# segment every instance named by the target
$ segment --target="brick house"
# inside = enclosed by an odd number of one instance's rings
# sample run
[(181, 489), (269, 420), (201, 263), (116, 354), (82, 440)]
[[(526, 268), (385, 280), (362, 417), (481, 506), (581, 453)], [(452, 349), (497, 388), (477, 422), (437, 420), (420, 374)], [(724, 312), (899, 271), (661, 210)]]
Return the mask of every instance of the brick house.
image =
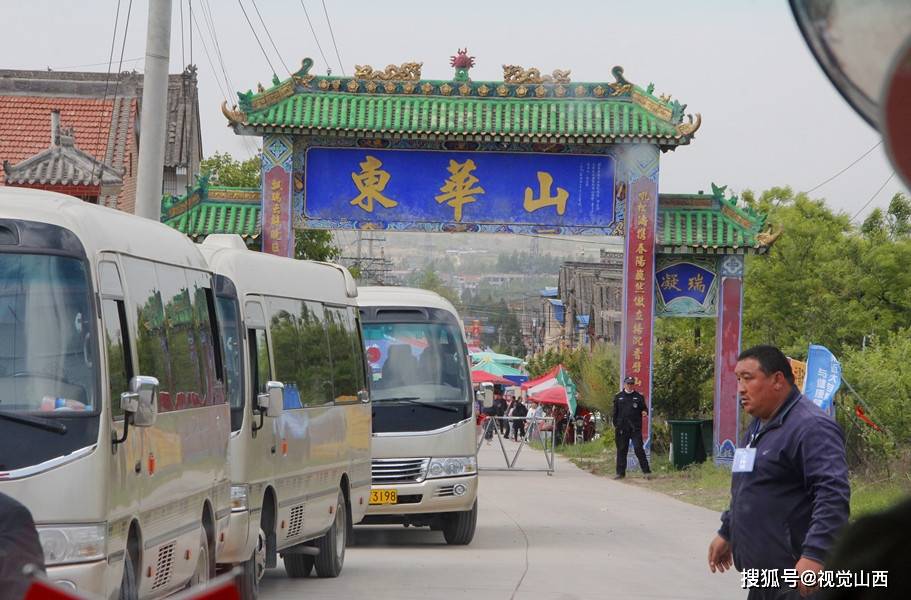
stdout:
[[(0, 159), (3, 165), (0, 184), (46, 189), (70, 194), (91, 202), (134, 213), (135, 203), (143, 75), (133, 72), (113, 73), (0, 70)], [(202, 151), (196, 71), (191, 65), (183, 73), (169, 76), (166, 143), (162, 194), (182, 194), (198, 174)]]

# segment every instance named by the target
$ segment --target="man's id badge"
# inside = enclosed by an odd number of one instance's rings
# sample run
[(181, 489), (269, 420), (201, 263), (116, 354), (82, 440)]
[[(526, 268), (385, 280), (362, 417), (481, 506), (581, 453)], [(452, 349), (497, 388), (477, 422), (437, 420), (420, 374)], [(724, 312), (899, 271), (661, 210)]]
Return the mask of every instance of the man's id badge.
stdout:
[(740, 472), (744, 473), (753, 471), (756, 454), (756, 448), (746, 447), (748, 448), (739, 448), (735, 450), (732, 468), (732, 472), (736, 473)]

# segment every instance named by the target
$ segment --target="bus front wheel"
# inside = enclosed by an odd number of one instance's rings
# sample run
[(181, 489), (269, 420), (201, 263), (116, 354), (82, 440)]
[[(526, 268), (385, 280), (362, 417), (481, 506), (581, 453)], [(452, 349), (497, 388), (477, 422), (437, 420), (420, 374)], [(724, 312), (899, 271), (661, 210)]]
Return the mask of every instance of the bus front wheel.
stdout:
[(475, 500), (471, 510), (467, 511), (448, 513), (443, 516), (443, 535), (448, 545), (467, 545), (472, 541), (475, 531), (477, 519), (477, 500)]

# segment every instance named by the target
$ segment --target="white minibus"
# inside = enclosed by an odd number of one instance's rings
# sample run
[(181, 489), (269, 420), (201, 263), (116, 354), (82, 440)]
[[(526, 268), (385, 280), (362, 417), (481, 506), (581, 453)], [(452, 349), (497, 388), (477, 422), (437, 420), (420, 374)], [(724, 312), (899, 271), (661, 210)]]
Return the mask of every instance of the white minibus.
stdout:
[(231, 511), (227, 459), (230, 413), (225, 392), (225, 373), (217, 328), (213, 277), (195, 243), (165, 225), (52, 192), (6, 187), (0, 189), (0, 490), (28, 506), (36, 523), (50, 579), (91, 597), (132, 599), (158, 597), (213, 577)]
[(371, 410), (356, 302), (357, 286), (347, 270), (337, 265), (284, 258), (247, 250), (237, 235), (210, 235), (200, 247), (216, 277), (216, 297), (228, 375), (228, 391), (232, 407), (229, 451), (232, 509), (227, 546), (218, 557), (219, 564), (243, 563), (243, 597), (255, 598), (264, 568), (276, 566), (280, 554), (289, 577), (307, 577), (314, 567), (319, 577), (335, 577), (341, 572), (350, 527), (364, 516), (370, 491), (370, 452)]
[(372, 486), (365, 524), (403, 524), (407, 526), (427, 526), (442, 532), (447, 543), (457, 545), (470, 544), (474, 534), (477, 517), (477, 493), (478, 485), (475, 413), (463, 326), (453, 305), (437, 294), (426, 290), (396, 287), (359, 287), (359, 302), (365, 346), (371, 371), (371, 393), (373, 405)]

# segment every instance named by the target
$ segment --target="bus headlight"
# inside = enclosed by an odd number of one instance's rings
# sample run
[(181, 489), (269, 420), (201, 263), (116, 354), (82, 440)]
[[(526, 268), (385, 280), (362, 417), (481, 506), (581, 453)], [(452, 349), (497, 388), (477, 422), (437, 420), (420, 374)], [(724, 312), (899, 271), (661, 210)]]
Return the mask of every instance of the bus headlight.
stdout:
[(477, 466), (476, 457), (472, 456), (466, 457), (442, 457), (432, 459), (428, 467), (427, 476), (428, 479), (455, 476), (468, 475), (477, 473)]
[(231, 485), (231, 508), (232, 512), (237, 512), (246, 511), (248, 507), (249, 486), (245, 485)]
[(95, 525), (67, 526), (41, 526), (37, 527), (39, 539), (43, 551), (46, 566), (50, 566), (104, 559), (106, 555), (106, 524), (97, 524)]

